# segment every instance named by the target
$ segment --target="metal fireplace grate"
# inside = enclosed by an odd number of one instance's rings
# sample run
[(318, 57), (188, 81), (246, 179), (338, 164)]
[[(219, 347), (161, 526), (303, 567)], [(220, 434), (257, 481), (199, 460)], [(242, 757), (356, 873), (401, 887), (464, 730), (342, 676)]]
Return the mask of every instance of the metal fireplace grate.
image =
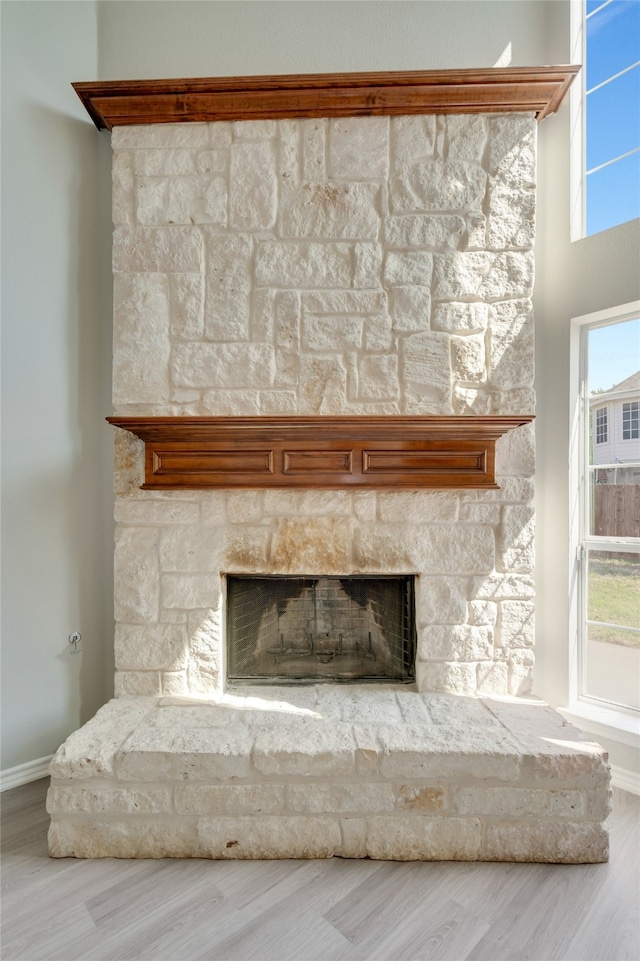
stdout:
[(227, 576), (227, 676), (230, 681), (280, 683), (382, 681), (409, 683), (414, 681), (415, 647), (414, 576), (343, 577)]

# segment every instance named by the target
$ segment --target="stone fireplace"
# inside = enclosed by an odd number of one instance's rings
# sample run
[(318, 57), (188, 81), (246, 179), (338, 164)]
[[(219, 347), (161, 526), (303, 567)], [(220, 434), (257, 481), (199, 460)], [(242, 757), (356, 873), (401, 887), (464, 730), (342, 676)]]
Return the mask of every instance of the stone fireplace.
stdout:
[[(432, 100), (419, 110), (356, 108), (342, 116), (329, 96), (308, 115), (280, 112), (270, 100), (257, 119), (197, 115), (133, 122), (134, 83), (126, 96), (113, 84), (114, 405), (117, 418), (331, 418), (525, 418), (495, 442), (495, 484), (459, 486), (429, 452), (429, 484), (409, 484), (330, 479), (353, 454), (314, 449), (313, 430), (282, 468), (298, 478), (289, 486), (264, 486), (250, 475), (273, 470), (261, 449), (245, 450), (240, 474), (231, 447), (176, 439), (160, 456), (128, 431), (116, 430), (116, 698), (62, 747), (52, 765), (50, 845), (55, 856), (360, 857), (600, 861), (606, 854), (607, 771), (600, 751), (531, 695), (533, 671), (534, 434), (532, 294), (537, 110), (487, 101), (451, 111)], [(161, 490), (148, 481), (154, 470), (171, 472), (171, 458), (182, 463), (180, 481)], [(483, 72), (464, 89), (505, 81), (500, 71)], [(181, 89), (172, 96), (188, 112), (189, 99)], [(90, 109), (108, 102), (101, 88)]]

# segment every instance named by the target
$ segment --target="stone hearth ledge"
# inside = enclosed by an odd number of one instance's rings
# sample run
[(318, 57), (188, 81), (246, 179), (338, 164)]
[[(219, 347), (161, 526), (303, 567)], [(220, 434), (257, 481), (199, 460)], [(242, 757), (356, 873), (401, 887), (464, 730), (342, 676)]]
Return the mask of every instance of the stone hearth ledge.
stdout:
[(582, 863), (608, 860), (608, 833), (604, 823), (611, 807), (607, 754), (543, 702), (533, 698), (483, 697), (417, 693), (404, 687), (349, 686), (318, 685), (301, 687), (242, 687), (213, 698), (139, 697), (112, 700), (61, 746), (51, 764), (49, 851), (52, 857), (267, 859), (344, 857), (395, 860), (459, 860)]

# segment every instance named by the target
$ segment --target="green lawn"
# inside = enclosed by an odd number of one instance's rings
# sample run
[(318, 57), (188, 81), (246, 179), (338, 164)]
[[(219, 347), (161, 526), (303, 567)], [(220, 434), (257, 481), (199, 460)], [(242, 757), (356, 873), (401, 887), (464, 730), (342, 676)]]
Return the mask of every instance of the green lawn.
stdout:
[[(603, 552), (590, 552), (589, 560), (588, 588), (589, 592), (588, 609), (588, 620), (597, 621), (629, 627), (640, 628), (640, 555)], [(640, 634), (597, 626), (589, 626), (589, 639), (633, 647), (640, 647)]]

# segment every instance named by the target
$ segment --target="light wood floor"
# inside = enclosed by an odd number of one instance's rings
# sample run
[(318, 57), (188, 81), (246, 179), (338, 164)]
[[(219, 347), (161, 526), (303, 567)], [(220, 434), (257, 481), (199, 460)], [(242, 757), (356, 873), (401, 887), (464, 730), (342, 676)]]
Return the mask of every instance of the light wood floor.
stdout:
[(612, 857), (610, 864), (581, 866), (454, 863), (402, 863), (359, 860), (232, 862), (193, 860), (84, 861), (48, 859), (46, 845), (47, 817), (44, 807), (46, 779), (2, 794), (2, 960), (7, 961), (193, 961), (404, 961), (436, 959), (447, 961), (619, 961), (640, 959), (640, 798), (616, 791), (611, 821)]

